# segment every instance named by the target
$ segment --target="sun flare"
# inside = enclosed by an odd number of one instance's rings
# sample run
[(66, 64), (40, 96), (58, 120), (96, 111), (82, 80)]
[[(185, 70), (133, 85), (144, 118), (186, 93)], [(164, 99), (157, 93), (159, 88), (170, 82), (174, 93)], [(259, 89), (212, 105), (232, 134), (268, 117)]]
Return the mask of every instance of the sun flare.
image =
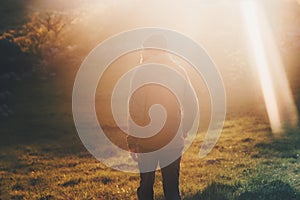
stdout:
[(241, 3), (241, 8), (245, 22), (245, 27), (249, 40), (249, 44), (252, 49), (255, 65), (259, 78), (269, 119), (271, 126), (273, 132), (281, 132), (285, 125), (296, 126), (298, 119), (295, 103), (293, 99), (290, 87), (283, 67), (278, 48), (275, 43), (271, 29), (266, 18), (259, 8), (258, 2), (251, 0), (246, 0)]

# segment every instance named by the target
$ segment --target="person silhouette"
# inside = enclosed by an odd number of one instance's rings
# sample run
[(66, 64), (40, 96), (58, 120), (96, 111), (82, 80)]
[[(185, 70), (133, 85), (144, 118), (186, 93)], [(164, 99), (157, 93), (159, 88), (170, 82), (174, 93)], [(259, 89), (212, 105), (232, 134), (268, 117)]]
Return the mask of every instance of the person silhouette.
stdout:
[[(184, 98), (186, 91), (186, 84), (174, 83), (180, 94), (174, 95), (169, 89), (162, 85), (154, 83), (141, 86), (133, 92), (129, 104), (130, 116), (135, 123), (141, 126), (145, 126), (149, 124), (151, 120), (148, 113), (152, 105), (160, 104), (166, 110), (167, 118), (162, 129), (156, 135), (145, 138), (140, 138), (129, 135), (127, 137), (127, 144), (133, 159), (138, 162), (138, 166), (140, 171), (140, 184), (137, 190), (137, 195), (139, 200), (154, 200), (154, 191), (153, 189), (155, 177), (155, 172), (158, 165), (161, 169), (164, 195), (166, 200), (180, 200), (179, 181), (181, 156), (184, 146), (184, 140), (188, 132), (192, 128), (196, 112), (193, 108), (195, 102), (185, 101), (187, 110), (184, 116), (190, 119), (185, 120), (185, 124), (181, 126), (181, 119), (183, 116), (182, 110), (177, 97)], [(176, 61), (172, 55), (165, 51), (159, 50), (148, 50), (141, 50), (140, 57), (140, 64), (153, 63), (161, 63), (171, 68), (187, 82), (190, 83), (185, 69), (180, 65)], [(138, 67), (134, 72), (131, 82), (132, 88), (146, 75)], [(161, 36), (154, 36), (145, 41), (144, 46), (148, 43), (156, 42), (163, 48), (167, 47), (165, 38)], [(165, 72), (163, 68), (157, 68), (156, 73), (161, 75)], [(169, 146), (162, 152), (155, 152), (159, 149), (167, 145)], [(150, 156), (148, 152), (153, 152)]]

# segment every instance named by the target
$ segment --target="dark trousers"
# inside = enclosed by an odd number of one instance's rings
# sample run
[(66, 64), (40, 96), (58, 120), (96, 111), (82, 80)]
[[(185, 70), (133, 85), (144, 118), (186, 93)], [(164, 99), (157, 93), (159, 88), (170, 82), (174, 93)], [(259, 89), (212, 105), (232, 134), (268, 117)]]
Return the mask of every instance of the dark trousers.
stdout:
[[(166, 200), (181, 200), (179, 189), (179, 181), (180, 165), (181, 157), (178, 158), (178, 159), (169, 165), (161, 169), (162, 175), (163, 185), (164, 195)], [(140, 185), (137, 191), (139, 200), (153, 200), (154, 198), (154, 192), (153, 188), (155, 177), (155, 171), (150, 171), (152, 172), (140, 173)], [(143, 158), (139, 158), (139, 166), (142, 165), (148, 165), (157, 166), (159, 162), (159, 158), (157, 159), (154, 158), (150, 159), (145, 158), (141, 157)]]

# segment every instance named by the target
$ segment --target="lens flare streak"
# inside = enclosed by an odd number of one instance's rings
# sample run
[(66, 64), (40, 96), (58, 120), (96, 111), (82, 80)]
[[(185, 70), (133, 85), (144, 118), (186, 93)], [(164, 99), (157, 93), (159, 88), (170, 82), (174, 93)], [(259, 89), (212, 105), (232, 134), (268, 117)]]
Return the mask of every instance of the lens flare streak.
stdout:
[(271, 126), (273, 132), (281, 132), (285, 125), (295, 126), (298, 121), (298, 116), (290, 87), (283, 67), (278, 48), (275, 43), (271, 29), (264, 14), (260, 10), (257, 2), (253, 0), (246, 0), (241, 3), (241, 9), (243, 13), (245, 27), (249, 40), (249, 44), (252, 49), (256, 68), (259, 78), (268, 115)]

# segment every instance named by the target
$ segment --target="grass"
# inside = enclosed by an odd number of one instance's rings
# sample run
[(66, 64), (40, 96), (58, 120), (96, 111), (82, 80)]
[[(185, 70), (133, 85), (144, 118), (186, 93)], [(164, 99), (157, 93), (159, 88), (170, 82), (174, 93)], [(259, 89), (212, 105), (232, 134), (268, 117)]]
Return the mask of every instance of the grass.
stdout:
[[(13, 99), (15, 103), (14, 109), (18, 111), (14, 117), (1, 122), (0, 185), (0, 199), (105, 199), (109, 200), (116, 199), (136, 199), (136, 191), (139, 180), (138, 174), (132, 174), (112, 170), (100, 163), (86, 151), (77, 135), (72, 121), (70, 101), (70, 91), (66, 92), (67, 85), (61, 86), (61, 76), (42, 81), (37, 77), (24, 82), (13, 90), (18, 95)], [(183, 156), (181, 167), (180, 188), (183, 198), (187, 200), (210, 199), (216, 200), (233, 199), (239, 200), (254, 199), (300, 199), (300, 180), (299, 176), (300, 162), (300, 137), (299, 130), (291, 130), (281, 135), (273, 135), (270, 131), (268, 124), (263, 117), (249, 114), (242, 117), (228, 117), (221, 137), (213, 151), (202, 160), (197, 157), (203, 137), (200, 133), (189, 150)], [(157, 199), (163, 199), (163, 195), (160, 172), (157, 172), (155, 188)]]

